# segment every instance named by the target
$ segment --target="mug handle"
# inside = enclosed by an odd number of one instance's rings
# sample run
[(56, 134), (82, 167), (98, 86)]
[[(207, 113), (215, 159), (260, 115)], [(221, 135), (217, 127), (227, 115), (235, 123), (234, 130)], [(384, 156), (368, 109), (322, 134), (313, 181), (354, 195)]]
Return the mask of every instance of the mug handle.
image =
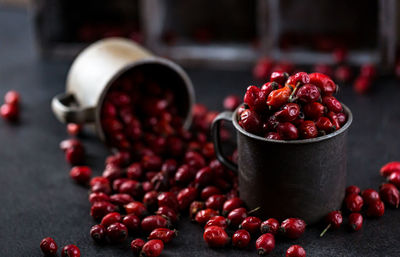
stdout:
[(219, 114), (213, 121), (211, 127), (211, 133), (217, 159), (228, 168), (236, 172), (238, 172), (238, 165), (226, 157), (222, 152), (222, 150), (220, 138), (220, 133), (221, 121), (227, 121), (232, 122), (232, 112), (227, 111)]
[(80, 107), (77, 103), (74, 96), (68, 93), (63, 93), (53, 97), (51, 105), (54, 113), (59, 120), (64, 123), (75, 123), (82, 124), (92, 122), (94, 122), (95, 112), (95, 107), (84, 108)]

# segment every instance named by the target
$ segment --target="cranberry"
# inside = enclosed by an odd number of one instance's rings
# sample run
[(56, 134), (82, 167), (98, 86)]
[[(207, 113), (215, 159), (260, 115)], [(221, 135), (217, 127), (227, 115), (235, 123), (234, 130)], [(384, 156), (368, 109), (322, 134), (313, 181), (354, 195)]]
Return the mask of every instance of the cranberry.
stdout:
[(94, 202), (92, 206), (91, 207), (90, 214), (93, 218), (97, 220), (102, 218), (109, 213), (116, 211), (116, 206), (108, 202), (101, 201), (103, 202)]
[(320, 97), (320, 93), (318, 89), (315, 85), (311, 84), (305, 84), (297, 90), (296, 95), (299, 100), (304, 103), (309, 103), (317, 101)]
[(260, 132), (261, 128), (261, 122), (259, 117), (257, 113), (248, 109), (244, 111), (243, 111), (240, 117), (239, 123), (245, 130), (251, 133), (257, 134)]
[(78, 165), (83, 163), (84, 162), (85, 154), (84, 148), (80, 147), (74, 147), (66, 149), (65, 153), (65, 157), (68, 163), (69, 163), (72, 165)]
[(199, 211), (204, 209), (205, 207), (205, 203), (200, 201), (196, 201), (192, 202), (189, 208), (189, 217), (193, 220), (194, 220), (196, 216)]
[(387, 178), (387, 181), (394, 185), (398, 188), (400, 188), (400, 171), (396, 171), (392, 172)]
[(140, 256), (147, 257), (155, 257), (160, 256), (162, 251), (164, 248), (164, 244), (161, 240), (155, 239), (151, 239), (153, 240), (150, 240), (146, 243), (143, 246), (141, 251)]
[(326, 96), (324, 95), (328, 96), (331, 95), (336, 92), (337, 88), (336, 84), (326, 75), (321, 73), (311, 73), (310, 75), (309, 73), (310, 83), (316, 86), (320, 89), (321, 93), (321, 95)]
[(212, 226), (205, 228), (204, 232), (203, 237), (208, 246), (216, 248), (226, 246), (229, 242), (229, 238), (227, 234), (223, 228), (218, 226)]
[(166, 206), (174, 210), (179, 210), (179, 203), (177, 199), (176, 195), (170, 192), (163, 192), (159, 194), (157, 198), (158, 200), (158, 206)]
[(121, 206), (125, 205), (133, 201), (134, 201), (132, 197), (128, 194), (115, 194), (110, 196), (110, 202), (116, 205)]
[(104, 193), (100, 192), (96, 193), (91, 193), (89, 196), (89, 202), (92, 204), (96, 202), (101, 202), (103, 201), (108, 202), (110, 200), (108, 195)]
[(119, 193), (128, 194), (134, 197), (138, 196), (140, 194), (141, 186), (139, 182), (135, 180), (129, 180), (122, 183), (119, 188)]
[(273, 66), (273, 61), (265, 57), (260, 59), (259, 59), (253, 69), (253, 76), (258, 80), (264, 80), (267, 78), (268, 78), (270, 72)]
[(140, 163), (133, 163), (127, 168), (126, 173), (127, 177), (130, 179), (135, 180), (139, 180), (141, 177), (143, 173), (143, 171)]
[(122, 222), (126, 227), (129, 231), (137, 231), (139, 230), (141, 226), (141, 222), (140, 218), (133, 214), (127, 214), (124, 218), (123, 216)]
[(168, 220), (162, 216), (160, 215), (151, 215), (153, 216), (148, 216), (141, 221), (141, 229), (148, 233), (152, 231), (157, 228), (165, 228), (170, 226), (170, 224)]
[(326, 108), (321, 104), (317, 102), (313, 102), (313, 103), (306, 104), (303, 109), (306, 117), (311, 119), (313, 120), (318, 118), (324, 115), (325, 111)]
[(324, 117), (319, 117), (315, 122), (316, 127), (320, 130), (324, 131), (325, 133), (329, 133), (335, 130), (336, 129), (332, 123), (329, 119), (330, 118)]
[(335, 113), (331, 111), (329, 113), (328, 111), (327, 117), (328, 117), (335, 128), (336, 130), (340, 128), (341, 127), (339, 121), (338, 117), (337, 117), (336, 113)]
[(363, 216), (359, 213), (351, 213), (349, 216), (349, 224), (350, 228), (354, 231), (357, 231), (361, 229), (362, 228), (363, 220)]
[(305, 121), (300, 124), (299, 129), (300, 134), (301, 138), (309, 139), (310, 138), (314, 138), (318, 136), (318, 131), (316, 126), (314, 122), (312, 121)]
[(158, 202), (157, 198), (158, 196), (158, 192), (153, 190), (148, 192), (143, 196), (143, 200), (142, 201), (146, 208), (149, 209), (155, 209), (157, 206)]
[(361, 191), (359, 187), (354, 185), (350, 185), (352, 186), (348, 186), (346, 189), (346, 196), (352, 194), (360, 194)]
[(101, 221), (101, 225), (105, 227), (106, 228), (112, 224), (121, 221), (121, 215), (117, 212), (111, 212), (113, 213), (109, 213), (103, 217)]
[(306, 252), (303, 247), (302, 247), (299, 245), (293, 245), (289, 247), (286, 252), (286, 257), (304, 257), (306, 256)]
[(232, 236), (232, 245), (237, 248), (242, 249), (242, 248), (246, 248), (250, 242), (251, 238), (250, 233), (247, 231), (243, 229), (239, 229), (241, 230), (237, 230)]
[(377, 200), (381, 200), (380, 199), (379, 193), (376, 190), (372, 189), (365, 189), (361, 194), (363, 199), (366, 204), (369, 204)]
[(106, 230), (103, 225), (94, 225), (90, 230), (90, 234), (94, 241), (98, 243), (104, 243), (106, 240)]
[(145, 243), (145, 241), (139, 238), (132, 240), (131, 245), (130, 243), (131, 250), (132, 250), (134, 254), (138, 255), (141, 251)]
[(242, 222), (240, 226), (243, 229), (253, 234), (258, 232), (262, 221), (258, 217), (250, 216), (248, 217), (246, 217)]
[(310, 78), (308, 74), (305, 72), (298, 72), (291, 76), (289, 76), (288, 81), (287, 79), (286, 84), (292, 85), (294, 87), (298, 85), (298, 83), (302, 84), (306, 84), (310, 82)]
[(97, 183), (92, 186), (91, 185), (91, 190), (93, 193), (97, 193), (101, 192), (106, 194), (110, 194), (112, 190), (110, 186), (110, 184)]
[(177, 232), (176, 230), (172, 230), (165, 228), (155, 228), (150, 234), (148, 238), (151, 239), (157, 239), (162, 240), (164, 244), (167, 243), (169, 243), (173, 238), (177, 236)]
[(288, 218), (281, 223), (280, 230), (284, 236), (285, 236), (291, 239), (295, 239), (298, 238), (305, 232), (306, 224), (302, 219), (294, 218)]
[(328, 230), (330, 228), (338, 229), (341, 225), (343, 223), (343, 219), (342, 214), (340, 211), (331, 211), (326, 217), (326, 223), (328, 223), (327, 227), (324, 229), (320, 235), (321, 238)]
[(197, 223), (202, 224), (206, 223), (207, 221), (213, 217), (218, 215), (218, 211), (217, 211), (213, 209), (202, 209), (204, 210), (199, 210), (196, 214), (195, 218), (194, 218)]
[(298, 138), (299, 135), (298, 130), (292, 123), (288, 122), (283, 122), (285, 123), (279, 123), (277, 127), (277, 131), (281, 137), (281, 138), (289, 140), (293, 140)]
[(290, 122), (296, 120), (299, 115), (300, 111), (300, 107), (298, 104), (294, 103), (287, 103), (289, 104), (285, 104), (280, 111), (276, 112), (275, 115), (276, 119), (280, 122)]
[(384, 203), (380, 200), (376, 200), (369, 204), (368, 207), (366, 214), (371, 217), (379, 217), (383, 216), (384, 212), (385, 212), (385, 208)]
[(393, 184), (387, 183), (386, 184), (382, 184), (380, 187), (379, 194), (382, 201), (389, 205), (393, 207), (398, 208), (400, 200), (400, 195), (399, 191)]
[(242, 223), (242, 222), (247, 216), (247, 211), (245, 208), (241, 207), (233, 210), (227, 215), (227, 220), (228, 218), (229, 222), (232, 226), (237, 226)]
[(349, 211), (354, 212), (359, 212), (361, 209), (364, 203), (363, 200), (363, 198), (357, 194), (351, 194), (347, 196), (346, 195), (345, 202), (346, 206)]
[(239, 197), (235, 197), (228, 200), (226, 200), (224, 204), (222, 209), (223, 215), (227, 215), (230, 212), (235, 209), (243, 206), (244, 204), (244, 203)]
[(145, 181), (141, 183), (143, 193), (145, 193), (149, 192), (154, 189), (153, 185), (152, 184), (150, 181)]
[(161, 158), (155, 155), (144, 155), (141, 161), (142, 167), (146, 170), (160, 170), (162, 163), (162, 162)]
[(261, 89), (255, 86), (249, 86), (246, 91), (244, 98), (244, 102), (250, 107), (250, 109), (258, 113), (261, 113), (267, 111), (267, 107), (266, 100), (267, 96), (264, 92), (266, 91)]
[(86, 184), (88, 183), (90, 179), (92, 174), (92, 170), (87, 166), (76, 166), (72, 168), (70, 172), (70, 177), (75, 181), (80, 184)]
[(137, 201), (133, 201), (125, 205), (124, 207), (127, 214), (134, 214), (139, 217), (142, 217), (147, 215), (148, 213), (146, 208), (143, 203)]
[(275, 240), (274, 235), (270, 233), (267, 233), (262, 235), (257, 239), (256, 244), (256, 248), (259, 255), (264, 255), (270, 253), (275, 247)]
[(390, 162), (381, 167), (380, 171), (380, 175), (384, 177), (388, 177), (393, 171), (400, 171), (400, 162), (394, 161), (395, 162)]
[(240, 98), (236, 95), (228, 95), (224, 100), (223, 105), (226, 110), (234, 111), (240, 104), (241, 102)]
[(17, 105), (9, 104), (2, 104), (0, 108), (0, 116), (9, 121), (14, 121), (18, 119), (19, 113), (19, 109)]
[(185, 154), (185, 163), (189, 165), (189, 167), (193, 168), (194, 169), (200, 169), (204, 167), (206, 165), (205, 160), (199, 153), (192, 151), (190, 151)]
[(339, 81), (344, 83), (348, 83), (351, 80), (352, 74), (350, 67), (346, 65), (342, 65), (338, 67), (337, 67), (335, 71), (335, 79)]
[(214, 173), (211, 169), (210, 167), (205, 167), (201, 169), (196, 173), (195, 181), (196, 183), (197, 184), (201, 186), (205, 186), (209, 184), (210, 184), (213, 179), (213, 175)]
[[(276, 82), (266, 82), (261, 88), (262, 93), (267, 97), (271, 92), (280, 88), (279, 84)], [(239, 113), (238, 111), (238, 115), (240, 115), (242, 111), (248, 108), (244, 108), (247, 106), (242, 106), (243, 110)]]
[(78, 247), (72, 244), (71, 244), (63, 247), (61, 251), (61, 257), (79, 257), (81, 256), (80, 251)]
[(160, 206), (155, 213), (158, 215), (164, 216), (168, 218), (172, 223), (176, 223), (178, 220), (178, 216), (176, 212), (172, 209), (166, 206)]
[(102, 176), (106, 178), (110, 181), (113, 181), (117, 179), (122, 177), (123, 175), (123, 170), (122, 172), (121, 168), (111, 165), (107, 165), (104, 171), (103, 172)]
[(167, 159), (163, 164), (161, 168), (161, 171), (169, 177), (174, 175), (177, 169), (177, 163), (175, 159)]
[(195, 174), (194, 174), (189, 166), (185, 164), (185, 165), (180, 166), (175, 174), (174, 178), (177, 184), (182, 185), (187, 185), (190, 181), (194, 179)]
[(177, 198), (180, 210), (184, 210), (188, 208), (191, 203), (197, 198), (197, 189), (192, 187), (188, 187), (183, 189), (178, 193)]
[(209, 208), (217, 210), (220, 210), (223, 206), (224, 202), (226, 201), (226, 197), (224, 195), (218, 194), (220, 195), (213, 195), (209, 197), (206, 201), (206, 207)]
[(280, 227), (280, 225), (279, 221), (273, 218), (270, 218), (260, 224), (260, 230), (262, 234), (269, 233), (273, 234), (273, 235), (277, 234), (278, 231)]
[(43, 239), (40, 244), (40, 247), (42, 251), (45, 256), (52, 256), (57, 254), (57, 250), (58, 248), (56, 243), (53, 238), (49, 237), (47, 237)]
[(275, 140), (279, 140), (283, 139), (281, 137), (278, 133), (274, 132), (269, 132), (265, 137), (265, 138)]
[(220, 192), (222, 191), (218, 188), (214, 186), (208, 186), (206, 187), (202, 190), (200, 195), (201, 197), (201, 199), (205, 200), (211, 196), (214, 195), (222, 193)]
[(222, 216), (213, 216), (215, 217), (211, 217), (207, 222), (205, 226), (205, 228), (212, 226), (217, 226), (221, 227), (225, 229), (228, 227), (228, 222), (226, 218)]
[(106, 234), (108, 239), (113, 243), (118, 243), (122, 242), (126, 240), (128, 235), (128, 231), (127, 227), (124, 224), (117, 222), (108, 226), (106, 230)]
[(289, 77), (289, 74), (286, 72), (280, 71), (276, 71), (271, 73), (270, 80), (271, 82), (275, 82), (279, 84), (280, 85), (284, 85)]
[(341, 127), (342, 126), (346, 123), (347, 118), (345, 114), (343, 113), (336, 113), (337, 118)]

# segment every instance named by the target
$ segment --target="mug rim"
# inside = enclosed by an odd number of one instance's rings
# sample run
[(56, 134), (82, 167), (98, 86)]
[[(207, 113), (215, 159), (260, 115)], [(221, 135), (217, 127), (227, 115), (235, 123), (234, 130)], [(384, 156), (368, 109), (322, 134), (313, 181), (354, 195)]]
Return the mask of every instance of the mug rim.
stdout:
[(245, 104), (239, 105), (232, 114), (232, 122), (237, 131), (246, 136), (254, 139), (264, 141), (264, 142), (284, 144), (302, 144), (313, 143), (322, 141), (330, 139), (345, 132), (351, 125), (353, 120), (353, 116), (351, 111), (346, 105), (341, 102), (344, 111), (347, 115), (347, 120), (343, 127), (329, 134), (323, 136), (307, 139), (285, 140), (268, 139), (248, 132), (238, 124), (237, 115), (238, 109)]

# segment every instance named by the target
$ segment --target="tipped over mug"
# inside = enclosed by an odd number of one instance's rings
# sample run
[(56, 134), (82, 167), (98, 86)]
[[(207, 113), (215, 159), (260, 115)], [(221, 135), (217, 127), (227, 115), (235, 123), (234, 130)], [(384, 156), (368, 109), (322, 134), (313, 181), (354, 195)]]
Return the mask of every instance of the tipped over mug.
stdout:
[[(224, 165), (233, 170), (238, 172), (240, 197), (245, 202), (249, 209), (259, 208), (257, 214), (264, 218), (272, 217), (281, 220), (291, 217), (298, 217), (303, 219), (309, 224), (317, 222), (331, 211), (340, 209), (344, 197), (346, 182), (346, 137), (353, 118), (350, 109), (343, 104), (344, 111), (347, 116), (347, 120), (343, 127), (332, 133), (311, 139), (291, 140), (276, 140), (264, 138), (247, 132), (238, 124), (237, 115), (238, 108), (233, 112), (222, 112), (214, 120), (212, 126), (212, 135), (217, 157)], [(238, 163), (231, 162), (222, 152), (219, 130), (222, 121), (227, 121), (232, 123), (236, 131), (237, 137)]]

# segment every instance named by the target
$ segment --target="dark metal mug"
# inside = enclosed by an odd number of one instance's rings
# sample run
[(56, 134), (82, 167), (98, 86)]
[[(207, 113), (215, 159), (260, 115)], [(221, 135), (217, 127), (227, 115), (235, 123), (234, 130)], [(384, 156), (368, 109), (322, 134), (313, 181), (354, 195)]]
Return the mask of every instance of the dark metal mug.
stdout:
[[(289, 141), (267, 139), (247, 132), (237, 123), (237, 109), (233, 112), (222, 112), (214, 120), (212, 126), (212, 135), (217, 157), (224, 165), (233, 170), (238, 172), (240, 196), (250, 209), (260, 207), (258, 213), (263, 217), (273, 217), (281, 220), (290, 217), (300, 217), (308, 223), (314, 223), (318, 221), (331, 211), (339, 209), (344, 197), (346, 181), (346, 136), (353, 119), (351, 111), (347, 106), (343, 105), (344, 110), (347, 115), (347, 122), (342, 128), (330, 134), (312, 139), (295, 140)], [(222, 120), (232, 122), (237, 132), (238, 164), (234, 163), (222, 154), (219, 131)]]

